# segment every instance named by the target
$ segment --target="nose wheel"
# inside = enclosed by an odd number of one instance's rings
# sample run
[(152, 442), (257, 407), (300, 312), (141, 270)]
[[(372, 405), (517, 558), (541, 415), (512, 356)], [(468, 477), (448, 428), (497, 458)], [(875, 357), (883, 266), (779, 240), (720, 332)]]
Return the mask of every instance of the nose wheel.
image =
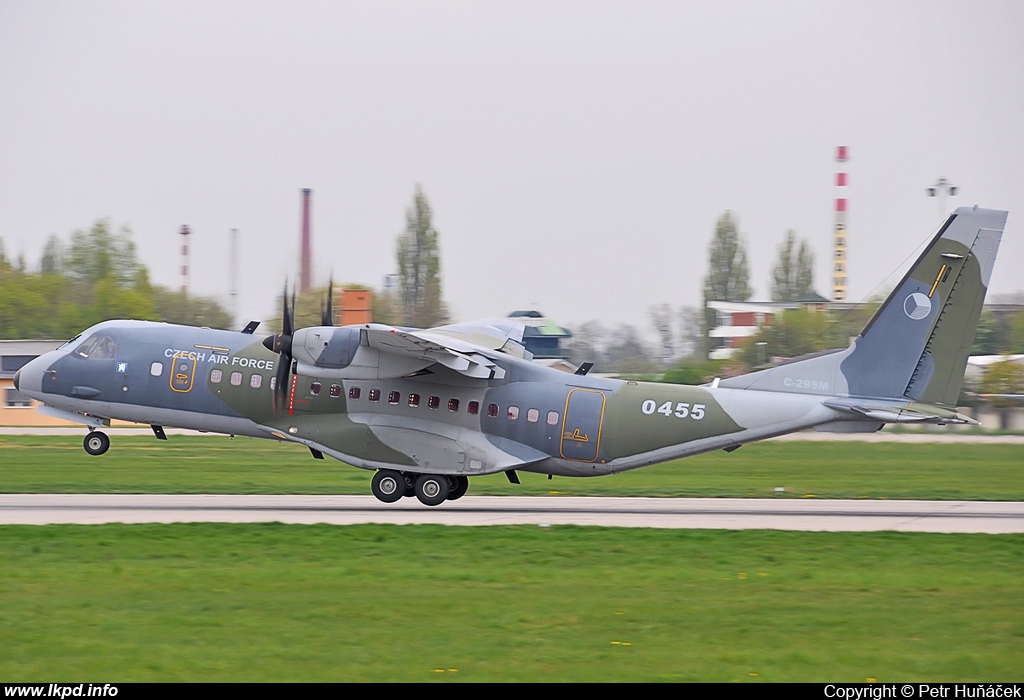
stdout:
[(84, 450), (91, 455), (102, 455), (109, 449), (110, 443), (109, 437), (104, 433), (100, 431), (94, 431), (86, 435), (83, 442)]

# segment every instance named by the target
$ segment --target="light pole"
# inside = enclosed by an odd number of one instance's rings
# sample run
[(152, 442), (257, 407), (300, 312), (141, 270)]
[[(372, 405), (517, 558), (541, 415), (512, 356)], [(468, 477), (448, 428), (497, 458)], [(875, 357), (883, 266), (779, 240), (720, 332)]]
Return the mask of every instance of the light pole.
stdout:
[(939, 177), (935, 184), (927, 188), (928, 196), (932, 197), (939, 196), (939, 205), (940, 223), (945, 220), (949, 213), (946, 207), (946, 196), (956, 196), (958, 187), (949, 182), (945, 177)]
[(767, 362), (766, 357), (766, 351), (767, 341), (759, 341), (754, 344), (757, 346), (757, 352), (758, 368), (766, 366)]

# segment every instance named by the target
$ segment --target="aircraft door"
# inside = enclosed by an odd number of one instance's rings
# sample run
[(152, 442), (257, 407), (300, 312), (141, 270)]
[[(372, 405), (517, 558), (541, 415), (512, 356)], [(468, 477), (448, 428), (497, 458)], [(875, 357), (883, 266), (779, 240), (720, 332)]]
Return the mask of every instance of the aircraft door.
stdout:
[(172, 365), (170, 375), (170, 386), (173, 391), (181, 393), (185, 393), (192, 390), (196, 368), (196, 359), (194, 355), (187, 353), (178, 353), (172, 359)]
[(587, 389), (574, 388), (568, 393), (564, 414), (560, 452), (563, 458), (577, 461), (592, 462), (598, 459), (602, 425), (606, 399), (603, 392)]

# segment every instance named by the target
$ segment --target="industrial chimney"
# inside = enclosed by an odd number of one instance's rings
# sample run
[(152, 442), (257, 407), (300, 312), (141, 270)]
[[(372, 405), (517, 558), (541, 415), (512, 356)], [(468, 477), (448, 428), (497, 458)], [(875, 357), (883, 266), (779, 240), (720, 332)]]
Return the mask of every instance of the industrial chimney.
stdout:
[(301, 245), (301, 261), (299, 287), (300, 294), (307, 292), (312, 288), (311, 271), (311, 238), (310, 225), (311, 189), (305, 187), (302, 191), (302, 222)]

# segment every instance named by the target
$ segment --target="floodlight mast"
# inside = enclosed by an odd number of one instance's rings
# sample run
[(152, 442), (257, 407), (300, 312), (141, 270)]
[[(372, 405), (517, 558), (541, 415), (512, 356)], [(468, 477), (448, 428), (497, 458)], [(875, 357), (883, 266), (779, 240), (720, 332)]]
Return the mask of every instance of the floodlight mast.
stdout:
[(927, 188), (928, 197), (938, 197), (939, 207), (939, 218), (940, 224), (944, 221), (949, 214), (946, 201), (947, 196), (956, 196), (958, 187), (954, 185), (943, 176), (938, 178), (935, 184)]

